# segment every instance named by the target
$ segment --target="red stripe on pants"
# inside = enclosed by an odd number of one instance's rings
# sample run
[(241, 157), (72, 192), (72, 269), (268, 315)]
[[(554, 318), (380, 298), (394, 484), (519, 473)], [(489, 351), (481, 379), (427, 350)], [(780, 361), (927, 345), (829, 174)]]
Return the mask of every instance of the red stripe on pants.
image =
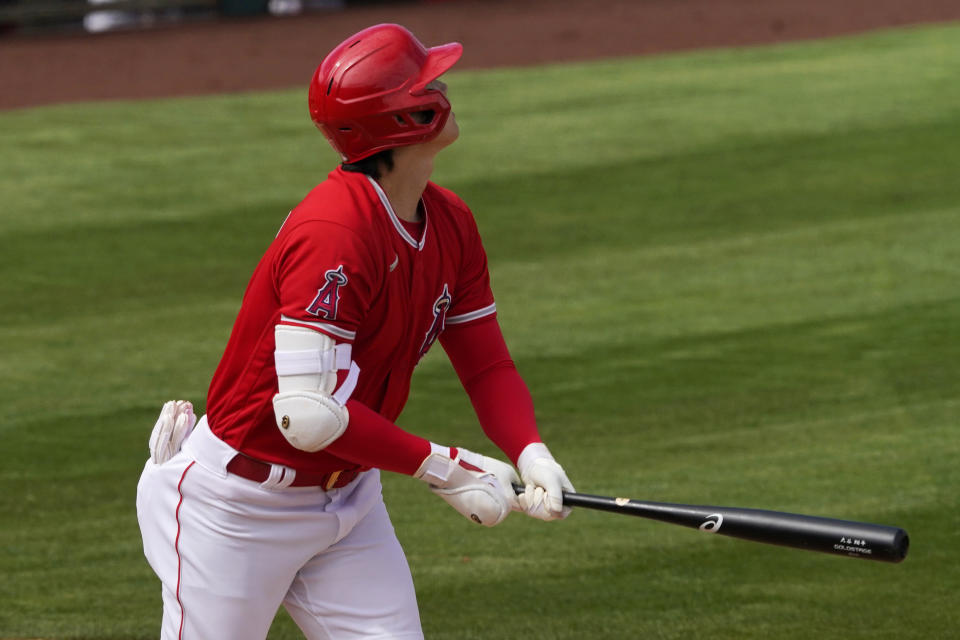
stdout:
[(175, 551), (177, 556), (178, 566), (178, 576), (176, 590), (176, 597), (178, 605), (181, 610), (181, 620), (178, 638), (182, 640), (183, 629), (185, 616), (183, 606), (180, 597), (181, 561), (179, 550), (180, 527), (179, 512), (184, 498), (181, 487), (186, 474), (196, 462), (191, 462), (184, 471), (178, 483), (178, 492), (180, 496), (175, 515), (177, 524), (177, 532), (175, 540)]

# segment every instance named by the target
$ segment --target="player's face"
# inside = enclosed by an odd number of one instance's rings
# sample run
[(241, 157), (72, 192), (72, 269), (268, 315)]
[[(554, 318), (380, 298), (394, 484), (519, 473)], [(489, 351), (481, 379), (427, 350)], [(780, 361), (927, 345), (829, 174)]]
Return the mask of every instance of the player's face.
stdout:
[[(435, 140), (435, 142), (444, 147), (454, 142), (459, 137), (459, 128), (455, 116), (455, 112), (451, 111), (443, 129)], [(438, 79), (427, 85), (427, 91), (438, 91), (447, 96), (447, 84)]]

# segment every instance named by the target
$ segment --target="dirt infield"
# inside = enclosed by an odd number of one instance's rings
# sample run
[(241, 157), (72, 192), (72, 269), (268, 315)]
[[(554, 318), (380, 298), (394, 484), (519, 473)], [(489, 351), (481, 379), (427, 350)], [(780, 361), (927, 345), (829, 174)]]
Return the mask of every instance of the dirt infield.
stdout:
[(955, 0), (629, 0), (436, 0), (417, 4), (371, 7), (297, 17), (226, 21), (93, 36), (75, 35), (8, 38), (0, 42), (0, 109), (79, 100), (142, 98), (304, 86), (324, 53), (349, 34), (373, 23), (389, 21), (407, 25), (428, 45), (457, 39), (466, 46), (459, 68), (517, 65), (640, 54), (704, 47), (756, 44), (822, 37), (908, 24), (960, 20), (960, 3)]

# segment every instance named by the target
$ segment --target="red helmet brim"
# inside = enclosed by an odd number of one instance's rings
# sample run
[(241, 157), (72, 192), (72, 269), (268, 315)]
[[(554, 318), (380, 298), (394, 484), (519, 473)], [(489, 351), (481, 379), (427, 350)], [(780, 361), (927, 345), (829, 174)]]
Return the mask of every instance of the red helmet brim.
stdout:
[(463, 49), (462, 45), (457, 42), (450, 43), (430, 48), (416, 83), (411, 88), (411, 93), (416, 94), (422, 92), (428, 84), (441, 76), (447, 71), (460, 59)]

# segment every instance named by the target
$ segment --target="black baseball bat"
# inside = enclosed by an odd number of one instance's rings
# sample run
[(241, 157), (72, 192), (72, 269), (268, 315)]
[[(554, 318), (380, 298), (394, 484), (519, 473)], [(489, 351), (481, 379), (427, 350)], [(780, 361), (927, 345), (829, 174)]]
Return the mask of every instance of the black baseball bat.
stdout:
[[(563, 492), (564, 506), (589, 508), (640, 517), (698, 529), (702, 531), (752, 541), (869, 560), (898, 563), (906, 557), (909, 546), (909, 537), (906, 531), (898, 527), (791, 513), (747, 508), (707, 506), (655, 502)], [(522, 494), (524, 487), (514, 484), (515, 491)]]

